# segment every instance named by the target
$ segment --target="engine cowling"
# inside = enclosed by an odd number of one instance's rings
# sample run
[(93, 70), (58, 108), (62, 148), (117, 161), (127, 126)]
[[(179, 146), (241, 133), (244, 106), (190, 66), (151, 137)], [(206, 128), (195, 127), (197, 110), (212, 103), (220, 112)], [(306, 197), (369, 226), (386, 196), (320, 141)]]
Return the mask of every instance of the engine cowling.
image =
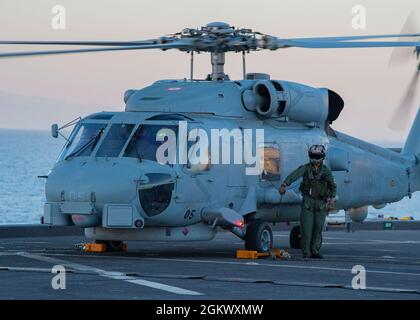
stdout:
[(315, 88), (301, 84), (285, 81), (274, 81), (265, 79), (255, 82), (251, 90), (246, 90), (243, 94), (243, 101), (246, 108), (253, 111), (266, 118), (277, 117), (285, 117), (291, 121), (302, 123), (315, 123), (321, 126), (327, 121), (331, 122), (337, 119), (341, 111), (344, 106), (344, 102), (339, 95), (331, 90), (324, 88)]

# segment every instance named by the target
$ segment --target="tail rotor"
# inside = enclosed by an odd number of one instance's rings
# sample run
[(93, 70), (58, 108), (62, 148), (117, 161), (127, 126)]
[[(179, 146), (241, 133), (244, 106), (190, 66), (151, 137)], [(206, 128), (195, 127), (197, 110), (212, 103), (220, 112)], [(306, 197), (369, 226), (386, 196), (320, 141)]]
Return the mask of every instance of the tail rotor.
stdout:
[[(397, 131), (401, 131), (407, 128), (413, 109), (417, 106), (416, 99), (418, 95), (420, 72), (420, 61), (419, 61), (415, 71), (411, 78), (404, 95), (401, 100), (397, 108), (396, 108), (388, 125), (391, 130)], [(400, 66), (407, 63), (410, 63), (410, 60), (414, 60), (413, 57), (419, 59), (420, 53), (420, 46), (416, 46), (415, 49), (404, 47), (398, 47), (393, 50), (390, 61), (390, 66)], [(412, 30), (419, 30), (418, 23), (414, 12), (412, 12), (407, 19), (400, 33), (413, 33)]]

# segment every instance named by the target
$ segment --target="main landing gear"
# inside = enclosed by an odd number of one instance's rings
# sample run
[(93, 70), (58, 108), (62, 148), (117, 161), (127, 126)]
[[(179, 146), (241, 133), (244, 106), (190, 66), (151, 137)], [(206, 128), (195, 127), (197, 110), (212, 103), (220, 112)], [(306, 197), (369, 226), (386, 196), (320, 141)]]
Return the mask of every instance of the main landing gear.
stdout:
[(289, 238), (290, 246), (291, 248), (296, 249), (301, 249), (301, 233), (300, 226), (298, 225), (296, 226), (295, 226), (291, 229)]
[[(248, 250), (255, 251), (263, 253), (268, 252), (273, 248), (273, 235), (271, 227), (268, 223), (260, 219), (256, 219), (248, 222), (248, 223), (244, 240), (245, 240), (245, 249)], [(301, 235), (300, 226), (298, 225), (292, 228), (290, 232), (289, 241), (291, 249), (301, 249)]]
[(264, 221), (259, 219), (255, 219), (248, 222), (245, 237), (245, 249), (247, 250), (256, 251), (261, 253), (270, 252), (273, 247), (273, 235), (271, 227), (268, 223)]

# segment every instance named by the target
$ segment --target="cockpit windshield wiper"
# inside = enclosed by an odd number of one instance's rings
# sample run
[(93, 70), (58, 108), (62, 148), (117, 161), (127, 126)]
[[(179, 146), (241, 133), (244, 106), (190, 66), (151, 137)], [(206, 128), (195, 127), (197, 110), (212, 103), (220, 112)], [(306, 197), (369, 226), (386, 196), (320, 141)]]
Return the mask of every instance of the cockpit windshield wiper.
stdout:
[(93, 150), (97, 144), (101, 136), (104, 131), (103, 127), (102, 129), (100, 129), (97, 135), (92, 136), (90, 140), (88, 141), (78, 149), (70, 154), (71, 155), (66, 156), (65, 160), (67, 160), (74, 156), (78, 155), (80, 153), (85, 150), (86, 150), (86, 148), (92, 144), (91, 149)]

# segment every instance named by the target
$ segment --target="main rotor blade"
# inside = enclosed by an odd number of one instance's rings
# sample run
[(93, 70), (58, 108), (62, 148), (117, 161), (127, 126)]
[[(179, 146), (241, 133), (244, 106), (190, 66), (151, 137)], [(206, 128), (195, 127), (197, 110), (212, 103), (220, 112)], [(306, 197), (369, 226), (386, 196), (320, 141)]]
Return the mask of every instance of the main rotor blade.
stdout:
[(277, 48), (288, 47), (314, 48), (369, 48), (392, 47), (415, 47), (420, 46), (420, 41), (374, 41), (376, 42), (370, 41), (350, 42), (344, 41), (308, 41), (288, 40), (278, 39), (275, 45), (277, 45)]
[(406, 91), (403, 99), (396, 110), (394, 112), (392, 116), (391, 120), (389, 124), (389, 128), (395, 131), (399, 131), (403, 130), (407, 127), (408, 123), (412, 110), (415, 105), (415, 99), (417, 91), (417, 86), (419, 81), (420, 75), (420, 71), (416, 71), (412, 78)]
[(133, 46), (140, 45), (157, 44), (158, 40), (151, 39), (153, 40), (135, 41), (43, 41), (9, 40), (4, 40), (0, 41), (0, 45), (63, 45), (92, 46)]
[(159, 44), (147, 45), (129, 46), (117, 47), (95, 48), (84, 49), (64, 50), (35, 51), (29, 52), (18, 52), (4, 53), (0, 53), (0, 58), (24, 57), (33, 56), (51, 55), (68, 54), (84, 53), (95, 52), (120, 51), (132, 50), (155, 49), (188, 49), (192, 44), (188, 41), (183, 41), (185, 40), (171, 43)]
[(414, 50), (411, 48), (404, 47), (400, 48), (394, 48), (389, 61), (389, 66), (393, 66), (404, 65), (402, 64), (409, 62), (411, 57), (412, 59), (414, 56)]
[(286, 40), (301, 41), (318, 41), (322, 42), (327, 41), (350, 41), (357, 40), (378, 39), (389, 38), (410, 37), (420, 37), (420, 33), (406, 33), (404, 34), (393, 34), (377, 35), (373, 35), (351, 36), (347, 36), (325, 37), (321, 37), (299, 38), (294, 38), (288, 39)]

